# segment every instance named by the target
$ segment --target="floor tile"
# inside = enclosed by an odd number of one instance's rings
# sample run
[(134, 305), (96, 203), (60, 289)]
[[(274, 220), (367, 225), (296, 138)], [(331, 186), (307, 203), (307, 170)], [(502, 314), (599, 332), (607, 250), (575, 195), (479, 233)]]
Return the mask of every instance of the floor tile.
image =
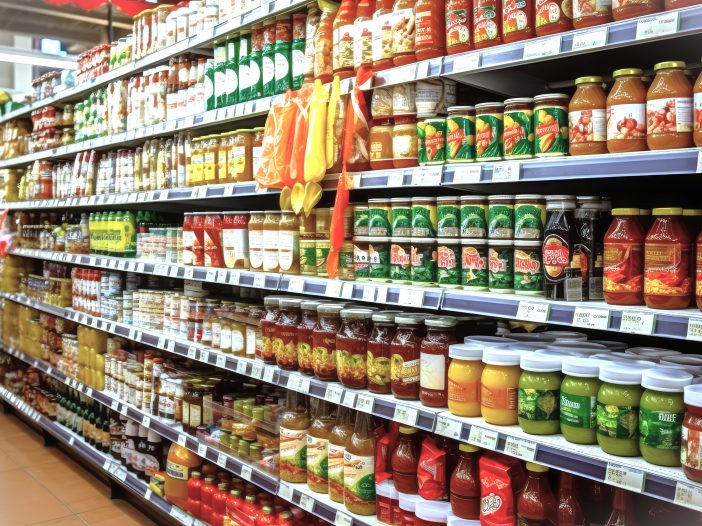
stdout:
[(143, 514), (126, 502), (120, 501), (113, 501), (110, 505), (95, 509), (79, 514), (79, 516), (84, 522), (90, 526), (155, 526), (155, 523), (146, 518)]
[(76, 515), (72, 515), (67, 517), (55, 520), (46, 521), (32, 524), (31, 526), (86, 526), (86, 523), (77, 516)]
[[(10, 471), (6, 471), (0, 475), (0, 510), (2, 510), (2, 525), (23, 526), (58, 519), (73, 515), (72, 511), (30, 475), (20, 469)], [(38, 507), (37, 503), (42, 503)]]

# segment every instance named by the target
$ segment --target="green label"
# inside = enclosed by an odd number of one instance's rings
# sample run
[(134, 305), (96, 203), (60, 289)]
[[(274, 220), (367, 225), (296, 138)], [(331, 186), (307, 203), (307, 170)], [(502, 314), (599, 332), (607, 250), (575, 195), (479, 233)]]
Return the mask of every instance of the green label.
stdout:
[(475, 117), (469, 117), (455, 116), (447, 118), (446, 158), (448, 162), (466, 162), (475, 160), (476, 155), (475, 150)]
[(502, 157), (502, 145), (503, 123), (502, 114), (492, 114), (488, 115), (476, 115), (476, 158), (481, 161), (492, 160), (500, 160)]
[(532, 239), (539, 240), (543, 238), (543, 234), (546, 218), (546, 212), (544, 204), (516, 204), (514, 210), (515, 226), (514, 235), (515, 239)]
[(461, 271), (461, 284), (467, 288), (487, 288), (489, 283), (487, 259), (487, 247), (462, 246)]
[(328, 274), (326, 265), (328, 256), (330, 249), (329, 243), (328, 241), (321, 245), (318, 241), (316, 244), (316, 248), (315, 253), (316, 259), (317, 275), (321, 277), (326, 277)]
[(628, 406), (606, 405), (598, 401), (597, 404), (597, 433), (611, 438), (634, 439), (638, 438), (639, 407)]
[(439, 204), (437, 207), (437, 237), (448, 237), (455, 238), (459, 237), (460, 219), (460, 208), (454, 204)]
[(421, 205), (412, 205), (412, 229), (411, 233), (412, 237), (436, 237), (436, 233), (438, 224), (437, 215), (437, 210), (435, 205)]
[(568, 113), (566, 108), (558, 107), (546, 107), (536, 110), (534, 117), (535, 137), (535, 153), (538, 154), (555, 156), (566, 155), (568, 151)]
[(597, 406), (596, 396), (583, 396), (571, 394), (561, 391), (560, 400), (560, 421), (562, 425), (567, 425), (573, 427), (588, 429), (594, 429), (596, 425), (597, 414), (596, 410)]
[(413, 282), (424, 283), (434, 283), (437, 279), (437, 253), (434, 244), (420, 244), (411, 246), (411, 278)]
[(377, 245), (369, 244), (368, 255), (369, 272), (368, 277), (372, 279), (388, 279), (390, 276), (390, 245), (386, 243), (378, 243)]
[(544, 390), (519, 388), (518, 395), (518, 416), (527, 420), (534, 421), (548, 421), (559, 420), (559, 406), (560, 394), (559, 390)]
[(307, 439), (306, 460), (308, 475), (311, 473), (313, 476), (324, 481), (328, 478), (328, 439), (315, 437), (308, 434)]
[(402, 281), (411, 282), (411, 250), (409, 245), (403, 246), (399, 244), (392, 244), (390, 251), (390, 279), (394, 281)]
[(639, 429), (641, 442), (648, 446), (664, 450), (673, 450), (680, 449), (681, 443), (682, 422), (684, 417), (684, 413), (676, 413), (665, 411), (658, 411), (641, 408), (639, 418)]
[(375, 457), (355, 455), (345, 450), (344, 455), (344, 486), (345, 490), (361, 501), (370, 502), (375, 502)]
[(391, 228), (392, 232), (392, 236), (399, 237), (411, 237), (412, 219), (412, 209), (408, 206), (392, 206), (392, 223)]
[(344, 279), (351, 280), (355, 279), (354, 266), (354, 254), (353, 250), (346, 250), (346, 251), (342, 249), (339, 253), (339, 279)]
[(354, 235), (359, 236), (369, 236), (369, 211), (367, 207), (362, 209), (354, 209)]
[(526, 111), (504, 112), (504, 121), (503, 140), (504, 156), (506, 159), (529, 158), (533, 156), (534, 150), (533, 112), (530, 110)]
[(488, 209), (488, 237), (491, 239), (512, 239), (514, 232), (514, 207), (510, 204), (491, 204)]
[(489, 289), (504, 290), (513, 289), (514, 283), (514, 274), (513, 267), (514, 251), (512, 247), (500, 248), (494, 248), (490, 247), (488, 254), (489, 280)]
[(369, 259), (368, 250), (361, 246), (354, 244), (354, 251), (353, 255), (354, 267), (354, 271), (356, 279), (367, 279), (369, 276)]
[(446, 121), (443, 119), (430, 119), (425, 121), (420, 121), (417, 125), (418, 138), (419, 144), (418, 159), (419, 165), (432, 164), (442, 164), (445, 162), (446, 148)]
[(386, 237), (390, 235), (390, 225), (388, 215), (388, 208), (384, 207), (375, 208), (369, 205), (368, 216), (368, 235), (375, 236)]
[(460, 257), (459, 253), (460, 249), (458, 244), (454, 245), (439, 245), (437, 253), (437, 279), (439, 285), (459, 285), (461, 278)]
[(290, 43), (277, 42), (275, 46), (274, 63), (275, 61), (275, 88), (276, 94), (280, 94), (284, 93), (291, 88), (292, 84), (291, 69), (291, 47)]
[(487, 236), (487, 206), (483, 204), (468, 204), (460, 206), (460, 211), (461, 229), (460, 233), (462, 238), (485, 239)]
[(541, 251), (537, 249), (530, 249), (515, 249), (514, 254), (514, 287), (515, 291), (533, 292), (538, 292), (543, 290), (543, 273), (541, 263)]
[(299, 243), (300, 251), (300, 273), (304, 275), (316, 275), (317, 271), (316, 254), (316, 242), (313, 240), (305, 240), (301, 239)]

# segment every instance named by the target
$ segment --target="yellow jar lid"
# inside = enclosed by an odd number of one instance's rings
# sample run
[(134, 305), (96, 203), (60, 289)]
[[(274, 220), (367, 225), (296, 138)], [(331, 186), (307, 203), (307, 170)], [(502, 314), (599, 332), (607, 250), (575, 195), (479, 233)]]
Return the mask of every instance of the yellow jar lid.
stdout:
[(683, 216), (702, 216), (702, 209), (683, 209)]
[(643, 70), (639, 68), (625, 68), (619, 69), (614, 71), (612, 75), (614, 79), (621, 76), (639, 76), (643, 75)]
[(643, 216), (647, 216), (651, 215), (651, 209), (639, 209), (639, 215)]
[(603, 78), (600, 76), (587, 76), (583, 77), (580, 77), (575, 80), (575, 85), (577, 86), (581, 84), (599, 83), (603, 83)]
[(655, 208), (651, 211), (653, 216), (668, 216), (666, 215), (681, 216), (683, 213), (683, 209), (679, 207), (668, 207), (664, 208)]
[(654, 72), (665, 69), (685, 69), (687, 64), (683, 61), (664, 61), (666, 62), (661, 62), (654, 65)]
[(399, 433), (407, 435), (414, 434), (418, 432), (418, 429), (415, 428), (410, 426), (399, 426)]
[(462, 443), (460, 444), (459, 445), (459, 451), (464, 452), (476, 452), (480, 450), (480, 448), (471, 444), (468, 444)]
[(252, 129), (238, 129), (232, 132), (233, 134), (242, 133), (253, 133), (254, 130)]
[(533, 463), (527, 462), (526, 464), (526, 468), (528, 471), (537, 472), (545, 472), (549, 471), (549, 468), (540, 464)]
[(611, 215), (616, 216), (627, 216), (634, 215), (632, 216), (640, 215), (640, 209), (636, 208), (616, 208), (611, 210)]

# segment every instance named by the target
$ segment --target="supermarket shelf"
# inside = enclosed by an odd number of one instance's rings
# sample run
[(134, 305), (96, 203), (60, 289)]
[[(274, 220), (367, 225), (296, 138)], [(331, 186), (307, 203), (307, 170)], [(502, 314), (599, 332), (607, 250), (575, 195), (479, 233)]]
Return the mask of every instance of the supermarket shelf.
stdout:
[(106, 473), (110, 479), (134, 494), (142, 498), (164, 513), (171, 516), (177, 522), (186, 526), (192, 526), (203, 524), (182, 510), (156, 495), (148, 488), (148, 484), (126, 470), (110, 456), (96, 450), (83, 441), (82, 437), (46, 417), (32, 408), (22, 399), (16, 396), (3, 387), (0, 387), (0, 397), (8, 404), (31, 420), (42, 429), (63, 443), (68, 445), (71, 449)]
[(51, 104), (64, 103), (80, 99), (95, 89), (115, 80), (127, 77), (139, 72), (167, 62), (171, 58), (187, 52), (193, 52), (203, 47), (210, 45), (215, 41), (237, 30), (269, 17), (303, 7), (307, 4), (307, 0), (263, 0), (262, 5), (258, 8), (228, 20), (172, 45), (126, 65), (112, 70), (77, 86), (63, 91), (53, 96), (22, 107), (1, 117), (0, 124), (9, 120), (21, 117), (27, 117), (34, 110)]

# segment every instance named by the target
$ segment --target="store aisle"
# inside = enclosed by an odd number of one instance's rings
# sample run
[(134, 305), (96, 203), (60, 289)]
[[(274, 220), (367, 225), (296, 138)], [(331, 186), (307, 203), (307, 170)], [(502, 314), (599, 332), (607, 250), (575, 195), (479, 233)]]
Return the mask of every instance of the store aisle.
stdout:
[(56, 447), (44, 448), (42, 437), (13, 415), (0, 414), (0, 513), (3, 526), (47, 525), (56, 526), (147, 526), (155, 524), (125, 501), (110, 499), (108, 487)]

